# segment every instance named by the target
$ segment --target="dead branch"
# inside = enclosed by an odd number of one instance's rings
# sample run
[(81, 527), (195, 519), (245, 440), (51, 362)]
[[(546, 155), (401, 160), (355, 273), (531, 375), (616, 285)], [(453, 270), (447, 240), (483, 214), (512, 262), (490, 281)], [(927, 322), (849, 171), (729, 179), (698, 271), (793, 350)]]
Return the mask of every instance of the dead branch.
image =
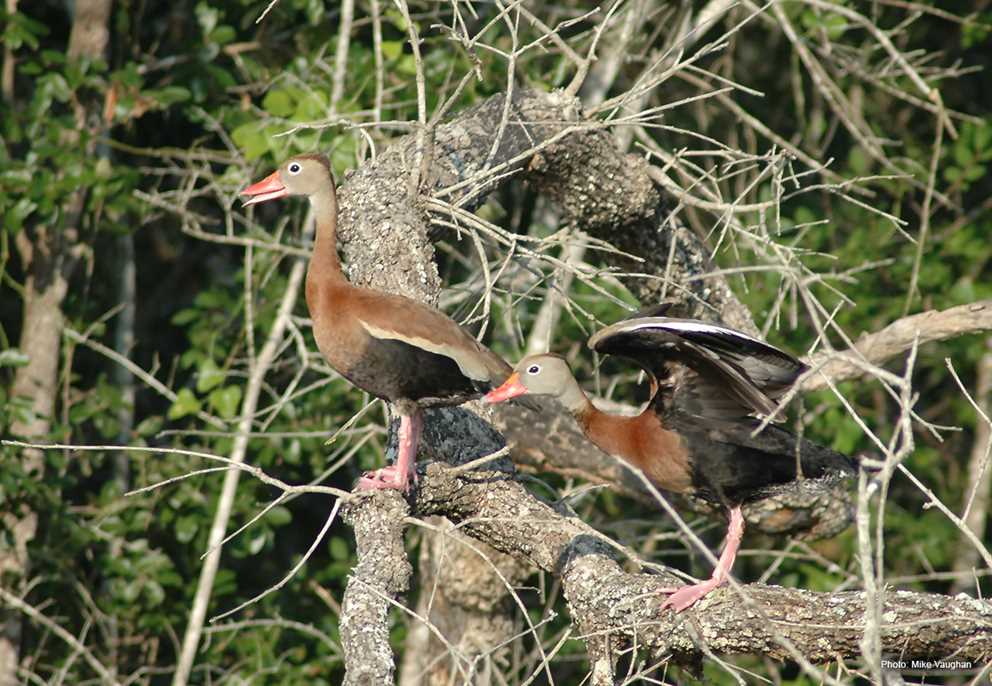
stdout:
[[(594, 122), (583, 122), (578, 101), (561, 94), (516, 90), (508, 107), (504, 96), (495, 96), (437, 128), (424, 186), (434, 189), (430, 212), (448, 211), (453, 226), (469, 219), (457, 209), (475, 207), (490, 192), (515, 175), (533, 181), (561, 207), (569, 223), (594, 236), (606, 237), (623, 252), (644, 257), (644, 262), (609, 252), (604, 259), (641, 276), (623, 276), (627, 284), (646, 304), (667, 296), (690, 303), (689, 311), (698, 315), (708, 306), (731, 325), (754, 331), (749, 313), (732, 294), (722, 274), (698, 279), (709, 270), (708, 252), (697, 236), (672, 223), (642, 159), (618, 153), (608, 134)], [(672, 620), (656, 616), (637, 594), (659, 586), (657, 577), (624, 574), (610, 555), (592, 546), (592, 531), (529, 497), (515, 481), (504, 481), (474, 492), (465, 479), (455, 479), (443, 488), (422, 481), (416, 508), (420, 515), (439, 514), (462, 522), (467, 533), (499, 550), (523, 557), (540, 568), (561, 574), (576, 623), (601, 669), (603, 656), (600, 631), (629, 639), (685, 661), (700, 656), (693, 636), (706, 638), (707, 648), (722, 653), (757, 652), (780, 658), (793, 655), (790, 640), (811, 660), (830, 659), (801, 625), (781, 620), (783, 609), (824, 617), (825, 602), (843, 605), (829, 647), (842, 655), (857, 656), (864, 599), (859, 595), (822, 597), (783, 589), (749, 588), (758, 605), (740, 604), (729, 589), (716, 594), (700, 614), (703, 632), (672, 631)], [(406, 188), (411, 161), (417, 159), (417, 136), (407, 136), (350, 175), (341, 188), (341, 240), (352, 281), (436, 303), (440, 288), (428, 227), (431, 221), (417, 198), (397, 197), (396, 189)], [(512, 419), (513, 410), (498, 409), (501, 426), (512, 441), (514, 421), (531, 438), (537, 425), (541, 442), (517, 441), (546, 465), (557, 462), (582, 477), (621, 483), (627, 478), (622, 468), (605, 455), (595, 455), (575, 432), (564, 428), (558, 415)], [(502, 446), (500, 436), (470, 411), (459, 409), (430, 412), (422, 445), (432, 458), (459, 463), (494, 452)], [(988, 655), (987, 615), (976, 615), (967, 603), (938, 596), (889, 596), (886, 600), (900, 617), (916, 618), (915, 609), (928, 602), (940, 634), (954, 648)], [(385, 603), (404, 584), (374, 582), (356, 572), (342, 620), (361, 627), (351, 616), (379, 622), (365, 627), (362, 637), (385, 635)], [(884, 645), (906, 654), (933, 655), (939, 650), (933, 636), (897, 620), (882, 629)], [(382, 638), (346, 653), (349, 672), (392, 676), (395, 667), (382, 661)], [(961, 625), (984, 637), (976, 644), (953, 638)], [(380, 565), (408, 564), (399, 547), (390, 542), (397, 559), (377, 557)], [(358, 513), (376, 509), (364, 506), (351, 515), (356, 527), (376, 532)], [(773, 530), (782, 507), (773, 503), (763, 513)], [(539, 532), (525, 515), (531, 511), (541, 514)], [(498, 149), (492, 153), (492, 131), (504, 132)], [(360, 555), (371, 555), (369, 537), (364, 534)], [(515, 510), (513, 527), (501, 520)], [(755, 608), (764, 609), (775, 622), (766, 621)], [(503, 514), (490, 520), (487, 507)], [(580, 580), (594, 578), (599, 582), (584, 586)], [(543, 522), (553, 514), (554, 527)], [(819, 626), (816, 638), (828, 630)], [(570, 460), (587, 455), (587, 462)], [(461, 511), (461, 497), (469, 498)]]
[(813, 390), (827, 385), (827, 378), (834, 383), (860, 377), (868, 373), (868, 369), (864, 363), (879, 365), (909, 351), (914, 345), (945, 340), (962, 335), (978, 333), (992, 330), (992, 300), (985, 300), (953, 307), (942, 311), (932, 310), (902, 318), (876, 332), (864, 335), (858, 340), (853, 348), (842, 352), (821, 352), (813, 355), (807, 360), (819, 373), (808, 376), (802, 383), (802, 390)]
[[(790, 659), (796, 650), (812, 662), (860, 658), (866, 600), (862, 592), (822, 593), (757, 584), (719, 589), (696, 608), (678, 616), (658, 610), (660, 603), (651, 600), (662, 587), (671, 585), (673, 579), (658, 575), (626, 573), (601, 535), (559, 505), (554, 507), (533, 497), (513, 476), (509, 463), (494, 466), (502, 469), (459, 473), (458, 469), (436, 462), (428, 466), (415, 494), (414, 511), (419, 516), (443, 515), (460, 524), (463, 531), (505, 553), (523, 558), (541, 569), (561, 577), (572, 618), (584, 635), (608, 636), (616, 651), (634, 644), (656, 655), (669, 655), (678, 663), (691, 665), (702, 658), (704, 649), (716, 654), (758, 653), (777, 659)], [(960, 659), (978, 665), (992, 658), (992, 603), (966, 598), (900, 591), (885, 592), (882, 632), (883, 654), (906, 660)], [(378, 541), (364, 536), (359, 542), (360, 555), (376, 555), (376, 567), (405, 569), (408, 564), (400, 546), (380, 546)], [(356, 527), (372, 527), (378, 511), (396, 498), (393, 494), (361, 496), (360, 502), (375, 501), (355, 508), (351, 517)], [(362, 548), (373, 543), (376, 553)]]
[[(609, 252), (605, 259), (643, 276), (625, 277), (628, 286), (647, 303), (667, 296), (688, 302), (694, 315), (709, 307), (731, 325), (754, 331), (749, 314), (733, 295), (721, 274), (697, 278), (709, 271), (708, 253), (698, 237), (671, 223), (643, 159), (618, 154), (610, 137), (596, 124), (582, 121), (578, 101), (558, 93), (547, 94), (517, 89), (508, 107), (504, 96), (496, 96), (437, 127), (432, 162), (424, 177), (435, 198), (444, 200), (454, 221), (468, 221), (454, 209), (473, 206), (513, 175), (529, 178), (558, 203), (571, 224), (595, 236), (606, 237), (624, 252), (646, 257), (644, 264)], [(555, 513), (556, 527), (540, 525), (539, 533), (523, 514), (535, 508), (545, 520), (553, 511), (529, 497), (514, 480), (474, 492), (459, 478), (443, 489), (422, 481), (417, 507), (419, 515), (440, 514), (464, 523), (465, 532), (499, 550), (524, 557), (539, 568), (560, 573), (577, 623), (600, 670), (606, 653), (599, 631), (632, 639), (657, 651), (693, 659), (701, 653), (691, 637), (706, 637), (708, 649), (728, 653), (756, 651), (775, 657), (790, 656), (790, 640), (811, 659), (827, 659), (825, 653), (803, 641), (803, 628), (770, 623), (723, 591), (703, 609), (703, 632), (671, 632), (671, 620), (658, 617), (636, 594), (659, 586), (657, 577), (624, 574), (610, 555), (589, 547), (593, 531)], [(435, 303), (441, 288), (428, 229), (430, 221), (417, 198), (397, 197), (396, 188), (406, 188), (411, 161), (417, 159), (417, 136), (407, 136), (350, 175), (341, 188), (341, 240), (352, 281)], [(362, 592), (365, 600), (345, 605), (341, 620), (362, 633), (345, 642), (349, 674), (393, 677), (394, 666), (384, 660), (385, 605), (404, 584), (370, 580), (370, 572), (360, 571), (349, 587), (349, 597)], [(458, 463), (494, 452), (501, 446), (500, 436), (470, 411), (461, 409), (430, 412), (422, 446), (432, 458)], [(529, 437), (540, 423), (541, 443), (519, 442), (548, 463), (560, 455), (590, 457), (567, 468), (586, 478), (605, 470), (616, 483), (626, 478), (617, 463), (584, 447), (574, 431), (563, 430), (559, 412), (525, 420)], [(818, 612), (820, 597), (782, 589), (754, 590), (773, 618), (779, 608)], [(859, 596), (842, 602), (851, 613), (838, 618), (836, 642), (830, 648), (852, 657), (858, 654)], [(886, 647), (899, 646), (915, 654), (930, 655), (939, 649), (917, 631), (902, 631), (897, 627), (885, 627)], [(505, 531), (506, 523), (485, 516), (486, 508), (518, 512), (515, 531)], [(400, 546), (390, 543), (397, 559), (376, 557), (378, 566), (409, 565)], [(350, 514), (355, 527), (377, 532), (360, 514), (377, 508), (364, 506)], [(459, 497), (471, 494), (486, 501), (459, 513)], [(360, 534), (360, 555), (370, 555), (370, 535)], [(731, 635), (737, 644), (718, 635), (720, 627), (737, 627)], [(504, 132), (498, 149), (492, 155), (492, 131)], [(764, 514), (775, 529), (776, 507), (770, 506)], [(752, 640), (740, 641), (742, 625), (750, 626)], [(607, 593), (602, 593), (602, 580), (615, 578)], [(511, 439), (513, 419), (501, 423)], [(718, 604), (729, 612), (710, 613), (705, 610)], [(944, 598), (937, 610), (959, 602)], [(599, 579), (596, 585), (582, 586), (581, 579)], [(630, 603), (635, 614), (616, 611)], [(433, 201), (431, 212), (444, 206)]]
[(604, 130), (595, 130), (559, 143), (547, 151), (543, 151), (531, 162), (532, 178), (542, 192), (562, 208), (566, 222), (593, 236), (606, 240), (625, 254), (606, 253), (603, 259), (621, 271), (620, 279), (644, 306), (671, 298), (683, 302), (687, 316), (721, 319), (733, 327), (753, 333), (757, 332), (751, 314), (739, 301), (721, 275), (699, 278), (713, 270), (709, 252), (703, 242), (675, 218), (652, 181), (647, 161), (638, 155), (619, 153), (613, 138)]

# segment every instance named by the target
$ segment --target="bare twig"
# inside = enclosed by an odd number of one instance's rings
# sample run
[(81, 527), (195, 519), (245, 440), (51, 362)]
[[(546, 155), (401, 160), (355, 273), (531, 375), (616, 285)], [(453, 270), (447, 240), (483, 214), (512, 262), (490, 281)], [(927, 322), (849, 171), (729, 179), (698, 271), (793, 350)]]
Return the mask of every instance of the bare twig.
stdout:
[(119, 686), (121, 682), (114, 677), (105, 665), (98, 660), (89, 648), (55, 621), (51, 620), (41, 612), (15, 595), (0, 587), (0, 599), (6, 605), (22, 613), (57, 636), (83, 657), (87, 664), (99, 675), (101, 683)]
[[(234, 469), (226, 473), (208, 540), (208, 548), (214, 550), (207, 557), (202, 567), (172, 686), (186, 686), (198, 647), (208, 604), (221, 555), (219, 544), (224, 539), (241, 471)], [(251, 371), (242, 404), (241, 413), (230, 458), (237, 465), (245, 459), (252, 423), (264, 379), (275, 359), (277, 350), (281, 344), (299, 293), (306, 267), (306, 263), (298, 258), (292, 268), (276, 319)]]

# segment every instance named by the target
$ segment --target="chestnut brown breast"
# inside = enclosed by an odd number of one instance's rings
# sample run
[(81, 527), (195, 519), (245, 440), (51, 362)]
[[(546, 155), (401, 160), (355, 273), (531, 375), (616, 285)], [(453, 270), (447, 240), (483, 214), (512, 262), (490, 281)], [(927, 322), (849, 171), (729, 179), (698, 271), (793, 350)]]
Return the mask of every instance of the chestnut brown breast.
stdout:
[(641, 469), (653, 484), (662, 489), (673, 492), (684, 493), (692, 490), (692, 471), (690, 467), (688, 450), (679, 435), (664, 428), (656, 414), (650, 408), (641, 414), (633, 417), (621, 417), (606, 414), (594, 408), (581, 414), (577, 418), (586, 436), (603, 451), (620, 458)]

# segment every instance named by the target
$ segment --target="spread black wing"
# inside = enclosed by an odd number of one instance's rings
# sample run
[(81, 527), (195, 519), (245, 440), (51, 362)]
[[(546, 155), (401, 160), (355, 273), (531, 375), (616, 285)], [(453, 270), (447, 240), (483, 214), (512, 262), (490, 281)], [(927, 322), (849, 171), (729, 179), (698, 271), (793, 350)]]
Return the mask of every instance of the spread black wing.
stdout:
[[(739, 331), (697, 320), (655, 316), (627, 319), (600, 330), (589, 339), (589, 346), (598, 352), (626, 358), (654, 376), (661, 386), (661, 393), (672, 393), (670, 400), (679, 410), (698, 416), (716, 419), (730, 419), (750, 415), (770, 415), (776, 407), (776, 401), (808, 367), (788, 353)], [(680, 367), (686, 368), (688, 372), (680, 372)]]

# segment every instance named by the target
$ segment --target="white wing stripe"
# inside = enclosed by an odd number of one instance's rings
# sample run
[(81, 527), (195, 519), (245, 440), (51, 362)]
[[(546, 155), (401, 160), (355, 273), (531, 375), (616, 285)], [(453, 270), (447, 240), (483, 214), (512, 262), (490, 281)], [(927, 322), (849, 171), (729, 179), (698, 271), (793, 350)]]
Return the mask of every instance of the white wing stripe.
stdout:
[(638, 324), (626, 323), (621, 328), (632, 331), (648, 328), (658, 328), (679, 331), (694, 331), (704, 333), (718, 333), (754, 342), (767, 346), (765, 342), (738, 331), (716, 325), (690, 320), (668, 320), (657, 318), (647, 318), (640, 320), (636, 320)]

